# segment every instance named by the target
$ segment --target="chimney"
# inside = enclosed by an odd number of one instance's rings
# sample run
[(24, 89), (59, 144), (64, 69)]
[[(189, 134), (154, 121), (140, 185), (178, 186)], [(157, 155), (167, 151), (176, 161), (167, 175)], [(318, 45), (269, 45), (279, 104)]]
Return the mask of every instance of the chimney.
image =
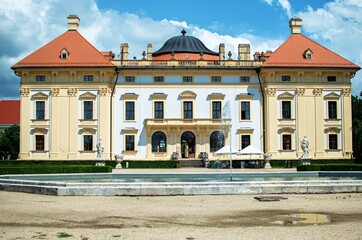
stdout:
[(302, 19), (298, 18), (293, 18), (289, 21), (289, 25), (291, 30), (291, 34), (299, 34), (301, 33)]
[(225, 60), (225, 47), (224, 43), (220, 43), (219, 46), (219, 60)]
[(121, 60), (128, 60), (128, 43), (122, 43), (120, 47), (121, 55)]
[(152, 44), (148, 44), (147, 47), (147, 58), (148, 60), (152, 60)]
[(250, 60), (250, 44), (239, 44), (238, 47), (238, 59), (241, 60)]
[(80, 20), (78, 16), (74, 14), (70, 14), (67, 18), (68, 26), (68, 30), (72, 31), (77, 30), (80, 22)]

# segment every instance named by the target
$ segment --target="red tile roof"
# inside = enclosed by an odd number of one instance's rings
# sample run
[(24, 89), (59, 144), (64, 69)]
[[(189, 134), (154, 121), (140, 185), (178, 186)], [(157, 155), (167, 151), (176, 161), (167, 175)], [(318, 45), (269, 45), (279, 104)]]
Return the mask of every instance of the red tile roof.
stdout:
[(20, 124), (20, 100), (0, 100), (0, 124)]
[[(263, 67), (334, 67), (349, 68), (360, 69), (359, 66), (349, 61), (330, 50), (324, 47), (312, 40), (306, 37), (302, 34), (292, 34), (279, 48), (275, 50), (268, 59), (264, 62)], [(312, 60), (307, 60), (304, 55), (304, 54), (309, 48), (312, 52)]]
[[(73, 31), (69, 30), (34, 52), (19, 62), (15, 64), (12, 68), (26, 67), (68, 67), (79, 66), (96, 67), (113, 67), (114, 65), (107, 59), (93, 46), (77, 31)], [(60, 58), (61, 52), (64, 48), (70, 53), (67, 59), (63, 60)]]

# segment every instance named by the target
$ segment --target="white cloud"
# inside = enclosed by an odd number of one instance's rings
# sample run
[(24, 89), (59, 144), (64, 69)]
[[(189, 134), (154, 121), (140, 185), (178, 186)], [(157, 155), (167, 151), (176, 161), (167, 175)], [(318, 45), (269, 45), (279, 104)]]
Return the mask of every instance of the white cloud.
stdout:
[(289, 1), (287, 0), (263, 0), (265, 3), (271, 6), (273, 5), (273, 2), (277, 2), (277, 5), (281, 6), (282, 8), (286, 13), (289, 18), (293, 17), (292, 16), (292, 7)]
[(292, 16), (292, 9), (291, 5), (288, 0), (278, 0), (278, 2), (286, 12), (288, 17), (291, 18)]

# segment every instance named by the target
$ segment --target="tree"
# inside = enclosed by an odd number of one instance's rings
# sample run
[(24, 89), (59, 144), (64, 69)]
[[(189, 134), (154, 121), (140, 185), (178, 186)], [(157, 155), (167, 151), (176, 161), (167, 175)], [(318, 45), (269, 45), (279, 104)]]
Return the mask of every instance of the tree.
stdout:
[(356, 162), (361, 163), (362, 163), (362, 99), (357, 96), (352, 96), (352, 121), (353, 141), (353, 149), (354, 155), (356, 159)]
[(18, 158), (20, 142), (20, 126), (15, 124), (10, 127), (5, 129), (4, 131), (0, 133), (0, 154), (1, 160), (3, 156), (4, 158), (5, 160), (9, 154), (11, 159), (16, 159)]

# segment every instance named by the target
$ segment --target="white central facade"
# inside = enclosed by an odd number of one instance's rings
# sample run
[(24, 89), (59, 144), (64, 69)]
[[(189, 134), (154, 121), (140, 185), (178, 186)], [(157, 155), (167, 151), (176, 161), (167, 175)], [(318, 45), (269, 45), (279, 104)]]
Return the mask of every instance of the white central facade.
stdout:
[[(169, 71), (154, 69), (140, 73), (140, 69), (129, 70), (121, 71), (115, 94), (114, 121), (114, 147), (116, 155), (123, 155), (125, 159), (171, 159), (174, 152), (178, 153), (180, 158), (199, 158), (201, 152), (207, 152), (210, 159), (221, 158), (213, 153), (225, 145), (229, 145), (231, 135), (231, 146), (238, 150), (243, 148), (243, 142), (262, 149), (261, 134), (261, 111), (260, 90), (257, 76), (254, 70), (244, 71), (245, 75), (240, 75), (240, 70), (228, 72), (224, 70), (221, 76), (217, 70), (178, 70), (179, 74)], [(158, 134), (162, 136), (161, 143), (157, 139)], [(185, 150), (188, 146), (189, 154), (185, 154)], [(219, 143), (214, 143), (216, 135)]]

